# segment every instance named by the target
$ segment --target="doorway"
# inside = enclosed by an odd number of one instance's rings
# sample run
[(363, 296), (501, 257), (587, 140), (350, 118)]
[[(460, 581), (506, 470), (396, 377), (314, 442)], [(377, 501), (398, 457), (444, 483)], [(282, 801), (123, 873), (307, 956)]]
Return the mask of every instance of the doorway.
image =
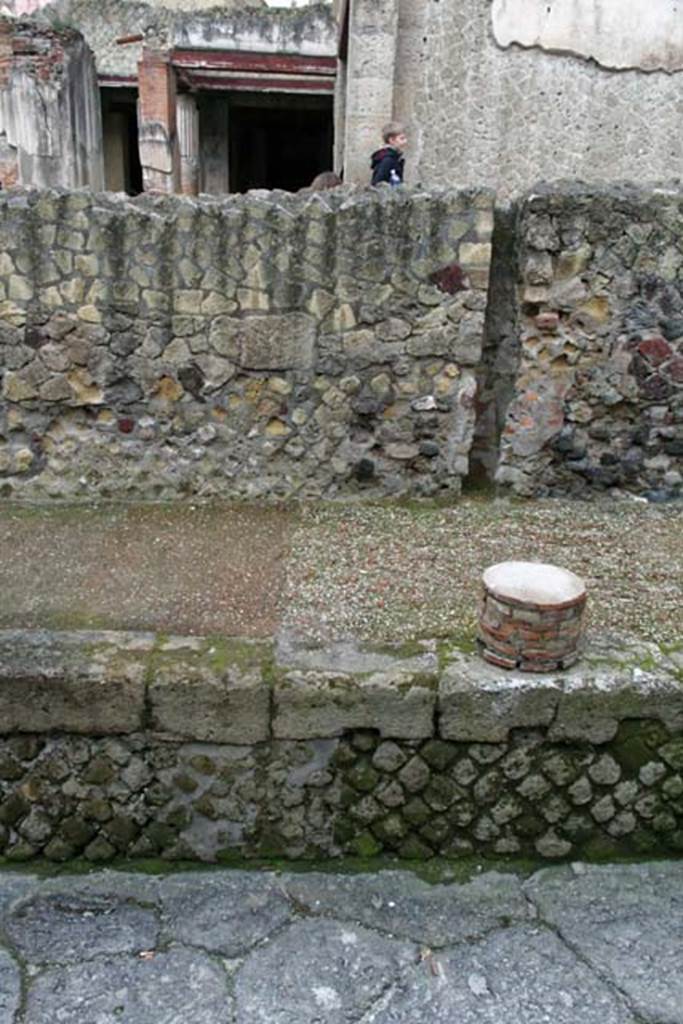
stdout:
[(138, 143), (137, 92), (135, 88), (104, 87), (100, 88), (103, 134), (103, 150), (106, 190), (136, 195), (142, 192), (143, 184)]
[(211, 192), (244, 192), (250, 189), (281, 189), (292, 192), (308, 185), (317, 174), (333, 168), (333, 98), (329, 95), (252, 92), (207, 93), (200, 98), (200, 132), (203, 176), (203, 190)]

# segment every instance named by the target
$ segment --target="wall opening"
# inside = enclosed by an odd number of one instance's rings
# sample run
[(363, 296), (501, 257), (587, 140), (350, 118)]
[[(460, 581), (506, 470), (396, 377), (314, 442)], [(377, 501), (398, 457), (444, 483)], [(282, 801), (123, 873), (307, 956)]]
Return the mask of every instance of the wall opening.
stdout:
[(136, 195), (142, 192), (143, 186), (138, 142), (137, 90), (135, 88), (103, 87), (100, 90), (102, 109), (103, 141), (105, 184), (106, 190)]
[(319, 172), (333, 169), (333, 98), (329, 96), (253, 93), (236, 93), (229, 96), (228, 134), (229, 138), (229, 187), (231, 192), (243, 192), (252, 188), (279, 189), (295, 191), (308, 185)]

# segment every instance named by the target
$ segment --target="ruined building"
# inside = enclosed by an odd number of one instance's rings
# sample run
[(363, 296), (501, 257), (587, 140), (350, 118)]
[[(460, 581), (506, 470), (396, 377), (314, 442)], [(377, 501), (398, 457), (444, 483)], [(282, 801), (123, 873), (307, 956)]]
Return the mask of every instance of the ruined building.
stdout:
[(380, 125), (393, 117), (405, 122), (410, 136), (407, 183), (484, 185), (505, 199), (542, 180), (576, 178), (593, 182), (662, 180), (679, 177), (683, 168), (680, 79), (683, 68), (683, 28), (675, 0), (653, 0), (643, 23), (641, 0), (546, 0), (338, 0), (279, 8), (270, 0), (225, 0), (207, 10), (188, 0), (168, 0), (163, 6), (118, 0), (5, 0), (2, 10), (21, 17), (34, 10), (31, 21), (8, 19), (1, 24), (2, 105), (0, 130), (4, 180), (30, 184), (86, 185), (120, 191), (237, 193), (255, 187), (297, 190), (320, 171), (334, 167), (348, 181), (367, 182), (368, 154), (377, 143)]

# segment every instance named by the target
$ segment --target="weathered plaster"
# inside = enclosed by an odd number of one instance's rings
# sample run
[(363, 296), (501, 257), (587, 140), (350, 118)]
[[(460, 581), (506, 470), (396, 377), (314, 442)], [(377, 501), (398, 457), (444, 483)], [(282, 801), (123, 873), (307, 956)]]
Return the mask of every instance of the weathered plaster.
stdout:
[(606, 68), (677, 71), (683, 69), (683, 10), (678, 0), (596, 0), (548, 0), (542, 4), (534, 0), (493, 0), (492, 11), (493, 32), (498, 45), (506, 47), (516, 44), (593, 59)]

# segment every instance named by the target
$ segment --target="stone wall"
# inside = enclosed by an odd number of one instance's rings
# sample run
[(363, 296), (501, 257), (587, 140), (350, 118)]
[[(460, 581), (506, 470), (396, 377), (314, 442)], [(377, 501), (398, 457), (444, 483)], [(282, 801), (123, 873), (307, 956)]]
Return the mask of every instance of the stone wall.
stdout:
[(147, 46), (163, 49), (176, 47), (207, 50), (250, 50), (258, 52), (336, 55), (336, 25), (329, 4), (320, 3), (301, 8), (272, 9), (265, 6), (262, 0), (222, 0), (202, 6), (188, 0), (163, 3), (145, 3), (133, 0), (54, 0), (40, 12), (40, 21), (69, 25), (81, 32), (95, 55), (98, 73), (105, 76), (135, 79), (142, 54), (142, 39), (119, 46), (116, 39), (144, 34)]
[[(679, 496), (683, 479), (683, 196), (680, 189), (639, 190), (634, 187), (590, 188), (579, 185), (540, 188), (520, 205), (515, 232), (519, 263), (514, 334), (519, 344), (513, 396), (503, 428), (497, 479), (523, 494), (584, 494), (589, 490), (622, 489), (644, 494), (654, 500)], [(506, 391), (510, 381), (503, 362), (499, 379)]]
[[(406, 122), (410, 139), (405, 180), (433, 184), (476, 183), (495, 188), (501, 197), (517, 196), (538, 181), (572, 177), (599, 183), (629, 178), (642, 183), (683, 175), (683, 141), (679, 130), (680, 48), (668, 26), (680, 24), (680, 16), (671, 0), (660, 0), (648, 7), (647, 27), (642, 25), (642, 4), (623, 0), (590, 0), (540, 5), (536, 0), (511, 0), (494, 4), (489, 0), (439, 0), (400, 0), (397, 35), (393, 12), (382, 22), (383, 7), (372, 0), (354, 0), (354, 8), (362, 8), (374, 22), (373, 47), (380, 50), (379, 36), (385, 31), (386, 45), (395, 47), (393, 116)], [(603, 28), (585, 43), (566, 33), (553, 36), (557, 52), (521, 45), (536, 41), (536, 36), (524, 34), (528, 20), (537, 17), (550, 25), (568, 15), (583, 38), (599, 13), (619, 24), (619, 35)], [(367, 181), (367, 137), (347, 138), (347, 180)], [(629, 32), (629, 54), (636, 66), (616, 72), (597, 63), (588, 54), (618, 62), (624, 55), (622, 30)], [(364, 37), (350, 38), (350, 64), (355, 50), (363, 51)], [(382, 123), (376, 120), (375, 138)], [(581, 17), (588, 7), (592, 17)]]
[(497, 670), (454, 648), (425, 641), (412, 650), (298, 649), (235, 641), (128, 634), (40, 634), (0, 632), (0, 854), (13, 862), (44, 856), (57, 862), (79, 856), (95, 861), (138, 856), (216, 860), (245, 856), (323, 857), (388, 853), (408, 858), (508, 854), (556, 858), (668, 852), (683, 850), (683, 702), (681, 698), (682, 652), (663, 652), (653, 645), (618, 644), (618, 648), (592, 645), (578, 668), (558, 675), (528, 676)]
[(373, 494), (457, 492), (467, 470), (474, 423), (475, 368), (480, 358), (489, 265), (493, 196), (485, 190), (418, 192), (385, 189), (357, 192), (342, 189), (316, 194), (253, 193), (220, 201), (10, 191), (0, 196), (0, 366), (3, 402), (0, 423), (0, 492), (4, 497), (173, 496), (184, 494), (248, 496), (331, 495), (361, 490)]

